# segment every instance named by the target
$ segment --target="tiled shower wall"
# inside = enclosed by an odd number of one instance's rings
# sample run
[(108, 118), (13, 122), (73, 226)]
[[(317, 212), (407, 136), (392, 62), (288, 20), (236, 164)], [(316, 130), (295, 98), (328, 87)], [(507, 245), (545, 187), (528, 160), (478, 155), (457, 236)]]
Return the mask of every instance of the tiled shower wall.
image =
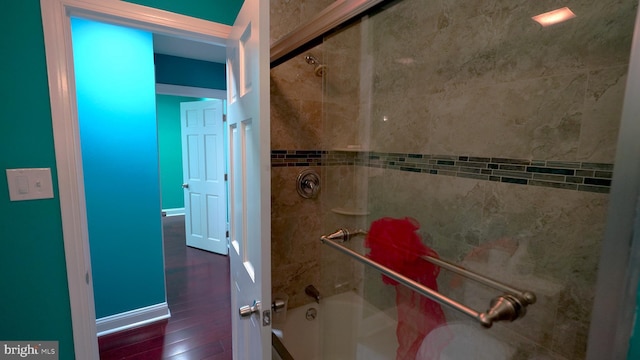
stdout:
[[(319, 288), (320, 276), (320, 269), (318, 257), (321, 219), (320, 199), (303, 199), (297, 194), (295, 181), (298, 174), (304, 167), (272, 167), (272, 294), (286, 294), (289, 298), (289, 307), (297, 307), (313, 300), (304, 294), (305, 285), (313, 284)], [(322, 148), (322, 78), (315, 76), (313, 66), (308, 64), (303, 57), (306, 53), (293, 58), (271, 70), (271, 149), (310, 150)], [(299, 1), (271, 0), (271, 39), (272, 43), (280, 38), (333, 2), (329, 0)], [(321, 59), (322, 55), (320, 47), (308, 51)], [(310, 166), (322, 175), (324, 169), (319, 166)]]
[[(556, 8), (556, 3), (486, 0), (476, 2), (405, 0), (327, 39), (321, 47), (309, 50), (328, 66), (324, 80), (316, 77), (302, 55), (272, 69), (272, 231), (273, 293), (287, 293), (292, 307), (311, 301), (302, 290), (312, 282), (326, 295), (351, 288), (362, 290), (369, 300), (382, 307), (393, 303), (393, 293), (379, 283), (379, 275), (353, 271), (353, 264), (319, 246), (318, 236), (339, 227), (365, 227), (381, 216), (414, 217), (421, 223), (421, 233), (441, 256), (511, 283), (518, 283), (537, 292), (540, 300), (523, 320), (491, 329), (508, 335), (509, 343), (517, 349), (515, 358), (584, 359), (601, 240), (603, 234), (636, 5), (636, 1), (570, 1), (563, 3), (579, 15), (572, 21), (544, 29), (531, 21), (531, 16)], [(272, 39), (276, 39), (330, 3), (310, 5), (305, 2), (272, 1)], [(299, 170), (312, 167), (322, 174), (321, 199), (305, 200), (297, 196), (294, 180)], [(465, 302), (466, 284), (444, 273), (438, 280), (442, 291)], [(487, 305), (481, 288), (471, 306), (480, 309)], [(351, 210), (367, 216), (350, 216), (330, 211), (334, 209)]]

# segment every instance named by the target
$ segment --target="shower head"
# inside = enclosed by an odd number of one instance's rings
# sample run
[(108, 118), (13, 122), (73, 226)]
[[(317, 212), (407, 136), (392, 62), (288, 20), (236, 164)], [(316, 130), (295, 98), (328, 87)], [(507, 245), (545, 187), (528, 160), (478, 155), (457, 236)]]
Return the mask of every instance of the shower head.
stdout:
[(320, 62), (315, 56), (311, 54), (307, 54), (305, 57), (306, 62), (311, 65), (321, 64), (320, 63)]
[(322, 64), (315, 56), (311, 54), (307, 54), (305, 57), (306, 62), (311, 65), (316, 65), (314, 69), (314, 74), (319, 77), (322, 77), (326, 72), (326, 65)]

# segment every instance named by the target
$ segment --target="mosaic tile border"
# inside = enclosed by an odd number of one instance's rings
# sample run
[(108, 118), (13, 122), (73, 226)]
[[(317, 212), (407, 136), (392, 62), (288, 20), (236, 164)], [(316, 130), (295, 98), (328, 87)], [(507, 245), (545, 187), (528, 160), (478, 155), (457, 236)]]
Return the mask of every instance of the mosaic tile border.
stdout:
[(324, 165), (324, 158), (326, 158), (328, 152), (323, 150), (271, 150), (271, 166), (274, 167), (307, 166), (320, 166)]
[(542, 186), (561, 189), (605, 193), (609, 193), (613, 169), (613, 164), (548, 160), (531, 160), (483, 157), (397, 153), (348, 151), (301, 150), (272, 150), (271, 155), (272, 167), (354, 165), (439, 175), (460, 177), (522, 185)]

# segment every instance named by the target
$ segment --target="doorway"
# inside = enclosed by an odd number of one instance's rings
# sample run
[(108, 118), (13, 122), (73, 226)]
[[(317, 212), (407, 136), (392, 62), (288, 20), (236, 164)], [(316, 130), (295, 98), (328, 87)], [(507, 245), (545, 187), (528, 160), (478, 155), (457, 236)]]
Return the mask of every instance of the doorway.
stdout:
[(230, 295), (229, 257), (185, 246), (184, 240), (185, 230), (183, 216), (163, 217), (163, 224), (167, 301), (171, 310), (171, 317), (165, 320), (99, 337), (100, 359), (141, 358), (155, 359), (168, 358), (204, 358), (212, 356), (221, 359), (231, 359), (232, 343)]
[[(150, 32), (72, 17), (75, 75), (86, 202), (98, 334), (103, 335), (167, 318), (171, 315), (166, 298), (160, 205), (158, 153), (160, 135), (156, 105), (152, 37)], [(178, 153), (182, 147), (185, 180), (191, 188), (175, 189), (185, 193), (187, 234), (187, 245), (226, 254), (225, 226), (226, 222), (222, 128), (222, 100), (210, 100), (205, 102), (183, 103), (175, 120), (183, 124), (181, 140), (183, 145), (171, 150)]]
[(88, 242), (87, 220), (79, 139), (71, 135), (79, 132), (76, 113), (75, 90), (71, 64), (69, 57), (71, 43), (70, 16), (90, 17), (95, 20), (134, 26), (144, 30), (223, 45), (230, 32), (229, 26), (209, 22), (123, 2), (113, 2), (109, 7), (103, 6), (96, 2), (71, 3), (61, 1), (43, 1), (41, 5), (47, 55), (47, 63), (51, 93), (52, 121), (54, 134), (63, 229), (71, 306), (75, 353), (77, 358), (96, 358), (98, 353), (93, 292), (92, 274)]

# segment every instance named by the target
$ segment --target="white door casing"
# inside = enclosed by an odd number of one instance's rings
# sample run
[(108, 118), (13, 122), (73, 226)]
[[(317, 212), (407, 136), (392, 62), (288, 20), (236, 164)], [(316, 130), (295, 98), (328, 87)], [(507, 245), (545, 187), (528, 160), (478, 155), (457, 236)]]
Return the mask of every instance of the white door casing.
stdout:
[(207, 101), (185, 102), (180, 105), (182, 148), (186, 243), (189, 246), (225, 255), (228, 251), (226, 236), (226, 189), (224, 177), (223, 104), (221, 100), (209, 100)]
[[(271, 357), (271, 339), (270, 306), (271, 302), (270, 197), (269, 48), (269, 1), (246, 0), (232, 28), (227, 47), (228, 111), (229, 171), (230, 232), (231, 294), (233, 341), (233, 358), (237, 360), (244, 359), (267, 359)], [(240, 307), (254, 304), (254, 300), (261, 303), (259, 311), (242, 318), (239, 313)]]

